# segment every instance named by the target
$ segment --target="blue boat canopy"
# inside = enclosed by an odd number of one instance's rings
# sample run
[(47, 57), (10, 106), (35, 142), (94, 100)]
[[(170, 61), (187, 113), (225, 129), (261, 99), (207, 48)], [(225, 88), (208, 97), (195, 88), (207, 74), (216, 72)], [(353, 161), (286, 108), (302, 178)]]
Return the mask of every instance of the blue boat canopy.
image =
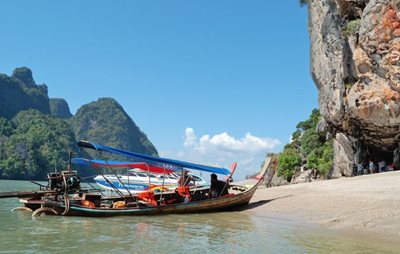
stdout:
[(176, 168), (166, 167), (162, 167), (146, 164), (148, 163), (140, 162), (119, 161), (97, 160), (91, 160), (84, 158), (72, 158), (71, 162), (74, 164), (87, 166), (104, 167), (121, 167), (134, 168), (138, 168), (144, 171), (148, 171), (154, 173), (167, 173), (165, 174), (171, 173), (178, 170)]
[(109, 152), (110, 153), (143, 160), (150, 162), (162, 163), (182, 168), (185, 168), (214, 173), (226, 175), (230, 175), (230, 170), (224, 168), (209, 166), (202, 165), (193, 163), (170, 159), (166, 158), (155, 157), (138, 153), (131, 152), (111, 147), (105, 146), (98, 144), (82, 140), (77, 143), (78, 147), (85, 148), (93, 149), (99, 151)]

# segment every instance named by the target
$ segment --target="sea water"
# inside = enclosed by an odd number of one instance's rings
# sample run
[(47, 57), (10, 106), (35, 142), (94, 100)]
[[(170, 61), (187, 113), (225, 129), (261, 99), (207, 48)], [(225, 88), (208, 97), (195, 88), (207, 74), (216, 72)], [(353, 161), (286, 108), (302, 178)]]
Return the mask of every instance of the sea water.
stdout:
[[(244, 212), (229, 212), (174, 215), (98, 218), (50, 216), (42, 216), (32, 220), (30, 212), (22, 211), (11, 212), (11, 209), (21, 205), (15, 197), (10, 199), (0, 199), (0, 253), (147, 253), (282, 253), (398, 253), (399, 249), (395, 249), (391, 246), (382, 246), (355, 236), (344, 235), (311, 225), (306, 225), (277, 218), (249, 215)], [(32, 190), (36, 188), (35, 184), (25, 181), (16, 181), (0, 180), (0, 191)]]

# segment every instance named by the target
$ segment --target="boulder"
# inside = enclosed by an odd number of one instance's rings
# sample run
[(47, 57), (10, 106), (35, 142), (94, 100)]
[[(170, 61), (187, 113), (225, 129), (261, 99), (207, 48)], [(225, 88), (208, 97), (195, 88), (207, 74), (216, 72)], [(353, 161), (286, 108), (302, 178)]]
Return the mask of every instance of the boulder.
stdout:
[(280, 186), (287, 185), (290, 183), (283, 177), (280, 177), (276, 175), (278, 174), (274, 174), (271, 181), (270, 180), (270, 184), (266, 187)]
[(304, 183), (311, 182), (315, 181), (320, 178), (320, 175), (316, 172), (318, 171), (314, 170), (308, 169), (310, 170), (304, 170), (296, 171), (296, 173), (292, 178), (290, 183), (293, 184)]

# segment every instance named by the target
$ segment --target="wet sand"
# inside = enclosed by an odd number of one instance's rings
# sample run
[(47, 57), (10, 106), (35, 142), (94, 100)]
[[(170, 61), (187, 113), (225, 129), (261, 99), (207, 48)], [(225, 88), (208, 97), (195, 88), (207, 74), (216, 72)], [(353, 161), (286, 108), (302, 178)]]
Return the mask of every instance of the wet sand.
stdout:
[(339, 230), (345, 232), (355, 232), (368, 235), (373, 237), (390, 240), (392, 242), (398, 241), (400, 246), (400, 171), (384, 173), (308, 183), (268, 188), (262, 188), (258, 189), (250, 203), (250, 209), (244, 210), (245, 213), (260, 216), (273, 217), (306, 223), (314, 223), (330, 229)]

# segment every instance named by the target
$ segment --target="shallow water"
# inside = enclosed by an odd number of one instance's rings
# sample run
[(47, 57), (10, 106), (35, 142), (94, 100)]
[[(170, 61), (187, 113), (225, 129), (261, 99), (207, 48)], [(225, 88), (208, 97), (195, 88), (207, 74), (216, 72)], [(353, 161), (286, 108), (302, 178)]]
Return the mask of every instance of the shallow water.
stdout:
[[(296, 223), (277, 218), (252, 216), (239, 212), (209, 213), (205, 214), (175, 215), (130, 217), (100, 218), (44, 216), (35, 219), (31, 219), (31, 213), (23, 211), (10, 212), (11, 209), (20, 205), (17, 199), (0, 199), (0, 253), (108, 253), (112, 252), (125, 253), (272, 253), (398, 253), (399, 249), (395, 249), (391, 246), (380, 246), (369, 241), (308, 225)], [(0, 191), (31, 190), (37, 187), (29, 182), (0, 180)]]

